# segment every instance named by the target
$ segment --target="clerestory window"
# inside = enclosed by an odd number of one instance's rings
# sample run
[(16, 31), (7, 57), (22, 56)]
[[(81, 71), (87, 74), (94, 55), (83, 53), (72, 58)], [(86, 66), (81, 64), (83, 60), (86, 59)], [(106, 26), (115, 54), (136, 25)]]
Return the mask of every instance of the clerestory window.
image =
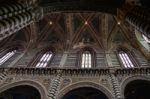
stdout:
[(82, 59), (81, 68), (91, 68), (92, 66), (92, 62), (91, 57), (92, 57), (90, 52), (88, 51), (84, 51), (82, 55)]
[(10, 51), (9, 51), (0, 58), (0, 65), (4, 64), (7, 60), (11, 58), (16, 52), (16, 50), (12, 50)]
[(142, 35), (144, 39), (147, 43), (150, 43), (150, 39), (148, 38), (143, 34)]
[(39, 61), (36, 65), (36, 67), (42, 68), (47, 67), (48, 64), (51, 59), (52, 59), (53, 54), (50, 50), (50, 52), (47, 52), (43, 54)]
[(119, 51), (119, 57), (122, 63), (125, 68), (133, 68), (134, 66), (134, 65), (129, 56), (126, 52), (122, 51)]

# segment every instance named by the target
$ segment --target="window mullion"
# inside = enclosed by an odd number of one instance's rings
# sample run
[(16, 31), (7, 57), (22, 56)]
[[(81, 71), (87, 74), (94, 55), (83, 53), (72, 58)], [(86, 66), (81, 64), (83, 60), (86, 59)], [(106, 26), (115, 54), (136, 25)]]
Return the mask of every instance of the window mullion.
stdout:
[(84, 68), (91, 68), (91, 53), (87, 51), (86, 51), (82, 54), (82, 58), (81, 67)]
[(87, 66), (87, 55), (85, 53), (85, 64), (84, 68), (88, 67)]
[(128, 55), (125, 53), (124, 55), (127, 61), (130, 68), (132, 67), (132, 65), (129, 58), (128, 59)]
[(51, 53), (47, 59), (47, 62), (51, 59), (52, 55)]
[(7, 61), (7, 59), (11, 53), (10, 52), (6, 54), (2, 60), (3, 64), (5, 61), (6, 59)]
[(14, 50), (12, 51), (7, 53), (1, 58), (0, 59), (0, 65), (2, 65), (4, 63), (15, 54), (16, 50)]
[(124, 65), (126, 69), (127, 68), (125, 64), (124, 59), (123, 59), (121, 54), (119, 52), (119, 56), (121, 60), (121, 62), (123, 63), (123, 67)]
[(85, 56), (86, 55), (82, 54), (82, 68), (84, 68), (85, 60)]
[(92, 61), (91, 58), (91, 54), (89, 54), (89, 65), (90, 69), (91, 67), (92, 63), (91, 65)]
[(126, 60), (125, 53), (122, 53), (122, 55), (126, 64), (126, 67), (130, 68), (128, 61)]
[(126, 60), (127, 60), (127, 61), (129, 68), (131, 68), (131, 64), (130, 64), (127, 54), (126, 56), (126, 52), (124, 55)]
[(2, 64), (7, 56), (10, 52), (6, 54), (0, 59), (0, 63)]
[(87, 68), (89, 68), (89, 54), (87, 52)]
[(130, 64), (130, 67), (134, 67), (134, 66), (129, 57), (126, 53), (125, 55), (127, 59)]
[(36, 67), (46, 67), (48, 63), (51, 59), (52, 57), (52, 53), (50, 52), (45, 53), (43, 56), (42, 56), (40, 60), (37, 64)]
[(45, 53), (40, 60), (40, 61), (44, 61), (43, 60), (46, 55)]
[(40, 62), (38, 62), (36, 66), (37, 67), (41, 66), (40, 65)]
[(122, 54), (124, 53), (120, 53), (119, 55), (125, 68), (129, 68), (128, 67)]
[(11, 56), (11, 52), (9, 52), (3, 60), (3, 63), (7, 61)]

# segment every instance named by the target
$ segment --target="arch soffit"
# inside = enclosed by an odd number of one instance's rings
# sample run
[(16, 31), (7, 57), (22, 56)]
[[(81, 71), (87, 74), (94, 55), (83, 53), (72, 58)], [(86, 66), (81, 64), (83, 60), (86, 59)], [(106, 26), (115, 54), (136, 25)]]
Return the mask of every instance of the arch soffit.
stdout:
[(117, 45), (113, 46), (110, 50), (117, 50), (121, 49), (131, 51), (133, 50), (133, 47), (131, 45), (125, 44), (121, 44), (123, 45)]
[(76, 49), (76, 52), (81, 54), (85, 51), (89, 51), (91, 53), (96, 53), (97, 52), (95, 48), (87, 47), (83, 47), (85, 48), (80, 48)]
[(26, 85), (36, 88), (39, 92), (41, 96), (41, 99), (46, 99), (46, 91), (45, 87), (41, 84), (37, 82), (30, 80), (21, 80), (23, 81), (19, 81), (8, 84), (4, 86), (0, 87), (0, 93), (1, 93), (9, 89), (17, 86)]
[(37, 53), (44, 53), (48, 51), (51, 51), (52, 53), (56, 53), (56, 51), (57, 51), (55, 47), (51, 46), (45, 46), (47, 47), (42, 47), (38, 49)]
[(74, 89), (80, 88), (83, 87), (89, 87), (94, 88), (100, 91), (106, 95), (109, 99), (113, 99), (113, 96), (110, 90), (109, 92), (109, 89), (108, 89), (102, 85), (96, 84), (98, 83), (90, 82), (77, 82), (79, 83), (74, 83), (68, 86), (61, 90), (60, 91), (57, 98), (60, 99), (66, 94), (70, 91)]
[(150, 77), (140, 76), (132, 76), (125, 78), (120, 85), (121, 87), (120, 86), (121, 90), (121, 93), (124, 97), (124, 92), (125, 88), (127, 85), (128, 84), (133, 81), (136, 80), (141, 80), (150, 81)]
[(22, 41), (16, 41), (9, 43), (2, 47), (4, 49), (10, 49), (16, 47), (17, 47), (21, 50), (25, 50), (27, 46), (27, 43)]

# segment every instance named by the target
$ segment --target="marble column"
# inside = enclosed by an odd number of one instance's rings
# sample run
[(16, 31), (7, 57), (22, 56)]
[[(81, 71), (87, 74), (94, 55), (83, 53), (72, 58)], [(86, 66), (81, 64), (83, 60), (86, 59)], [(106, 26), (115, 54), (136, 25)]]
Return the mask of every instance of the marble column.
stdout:
[(15, 32), (16, 32), (21, 29), (23, 28), (32, 22), (34, 15), (32, 12), (32, 7), (27, 7), (22, 4), (16, 3), (14, 4), (5, 4), (0, 7), (0, 40), (1, 40), (7, 37)]
[(141, 32), (150, 39), (150, 23), (149, 25), (150, 21), (150, 9), (139, 6), (129, 5), (131, 6), (125, 5), (125, 6), (119, 9), (118, 10), (118, 18), (122, 18), (118, 20), (125, 20), (127, 21), (133, 26)]
[[(55, 76), (51, 82), (51, 83), (48, 93), (48, 99), (56, 99), (57, 93), (59, 89), (60, 85), (61, 87), (62, 75), (61, 77), (62, 73), (62, 70), (57, 70), (56, 78)], [(68, 53), (66, 50), (63, 54), (63, 55), (60, 62), (59, 67), (62, 67), (63, 68), (67, 60), (68, 54)]]
[(56, 77), (53, 78), (50, 84), (50, 89), (49, 87), (47, 99), (56, 99), (57, 93), (61, 84), (62, 79), (61, 74), (62, 76), (62, 71), (61, 70), (57, 70), (57, 72)]
[[(121, 88), (120, 88), (118, 80), (115, 75), (111, 72), (109, 76), (111, 82), (111, 86), (113, 91), (114, 99), (124, 99), (123, 95), (121, 93)], [(112, 69), (111, 71), (113, 71)]]
[(42, 16), (43, 18), (43, 16), (42, 12), (43, 14), (42, 8), (39, 7), (35, 8), (31, 6), (26, 6), (26, 4), (16, 3), (18, 2), (11, 4), (3, 4), (0, 8), (0, 40), (2, 40), (12, 34), (20, 30), (30, 24), (34, 21), (41, 19)]
[(150, 23), (149, 25), (150, 21), (150, 20), (147, 20), (142, 17), (144, 16), (139, 16), (135, 14), (129, 13), (128, 13), (125, 18), (126, 18), (127, 21), (133, 26), (141, 32), (147, 37), (150, 39)]

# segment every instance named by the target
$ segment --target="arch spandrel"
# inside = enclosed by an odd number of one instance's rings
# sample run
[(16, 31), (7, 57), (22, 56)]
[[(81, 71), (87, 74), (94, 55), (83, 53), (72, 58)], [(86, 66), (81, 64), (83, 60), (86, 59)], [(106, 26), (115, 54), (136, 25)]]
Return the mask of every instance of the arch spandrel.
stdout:
[(65, 89), (60, 90), (60, 92), (58, 94), (57, 99), (60, 99), (66, 94), (70, 91), (78, 88), (85, 87), (89, 87), (94, 88), (100, 91), (106, 95), (109, 99), (114, 99), (112, 94), (110, 90), (109, 90), (103, 86), (92, 82), (80, 82), (72, 84), (67, 87), (63, 88)]
[(19, 86), (26, 85), (36, 88), (39, 92), (41, 96), (41, 99), (46, 99), (46, 94), (47, 94), (46, 90), (43, 85), (42, 86), (39, 82), (28, 80), (21, 80), (23, 81), (19, 81), (11, 83), (5, 85), (0, 87), (0, 93), (1, 93), (11, 88)]
[(128, 84), (133, 81), (137, 80), (141, 80), (150, 81), (150, 77), (146, 76), (138, 75), (139, 76), (134, 76), (126, 77), (122, 82), (120, 85), (122, 87), (120, 87), (121, 89), (121, 93), (124, 97), (124, 92), (127, 85)]

